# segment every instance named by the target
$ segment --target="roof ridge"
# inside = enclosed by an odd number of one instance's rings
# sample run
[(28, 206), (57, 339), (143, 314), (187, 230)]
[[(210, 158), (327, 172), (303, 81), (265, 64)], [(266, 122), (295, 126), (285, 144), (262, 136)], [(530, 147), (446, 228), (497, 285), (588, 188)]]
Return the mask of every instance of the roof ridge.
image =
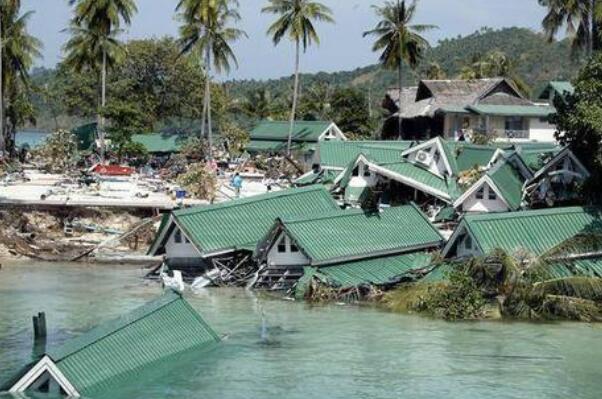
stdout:
[(555, 215), (562, 214), (568, 214), (585, 212), (589, 209), (593, 210), (597, 208), (576, 206), (574, 207), (564, 207), (558, 208), (538, 209), (513, 212), (495, 213), (487, 213), (470, 215), (470, 214), (465, 215), (464, 220), (471, 222), (476, 222), (497, 220), (504, 219), (512, 219), (529, 217), (543, 216), (555, 214)]
[[(69, 341), (55, 349), (48, 352), (53, 361), (58, 361), (78, 353), (103, 339), (153, 314), (176, 301), (182, 299), (182, 295), (172, 290), (170, 290), (149, 303), (144, 304), (131, 310), (123, 315), (107, 320), (87, 331), (78, 337), (74, 338), (73, 342), (77, 342), (77, 340), (83, 340), (84, 344), (73, 350), (69, 350), (65, 351), (64, 346), (68, 345)], [(86, 336), (96, 331), (100, 331), (111, 323), (115, 323), (123, 321), (123, 323), (112, 329), (104, 332), (93, 340), (85, 342)], [(137, 312), (142, 313), (135, 318), (130, 317)], [(54, 356), (57, 352), (61, 355), (58, 360)], [(61, 354), (62, 350), (66, 352)]]
[(260, 202), (264, 200), (269, 200), (298, 194), (306, 192), (321, 191), (327, 192), (323, 186), (317, 185), (312, 185), (307, 187), (291, 188), (284, 190), (262, 194), (245, 198), (231, 200), (220, 203), (187, 208), (174, 211), (173, 213), (175, 217), (185, 216), (199, 212), (208, 212), (221, 209)]
[(336, 218), (349, 217), (353, 216), (357, 216), (366, 213), (360, 209), (344, 210), (340, 210), (334, 210), (313, 216), (289, 216), (285, 215), (279, 218), (284, 224), (290, 224), (324, 220)]

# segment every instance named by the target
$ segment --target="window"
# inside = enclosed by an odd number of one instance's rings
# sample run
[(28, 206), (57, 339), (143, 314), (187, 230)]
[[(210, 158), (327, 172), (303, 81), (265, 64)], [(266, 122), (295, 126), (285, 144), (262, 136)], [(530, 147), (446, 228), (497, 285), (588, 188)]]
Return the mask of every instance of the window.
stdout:
[(468, 234), (465, 236), (464, 243), (465, 248), (471, 250), (472, 248), (472, 239), (470, 235)]
[(299, 251), (299, 249), (295, 243), (291, 241), (290, 246), (290, 251), (293, 253), (298, 253)]
[(364, 177), (370, 177), (371, 175), (371, 173), (368, 167), (366, 166), (368, 165), (364, 165), (364, 174), (363, 172)]
[(476, 193), (476, 198), (479, 199), (483, 199), (484, 197), (484, 186), (481, 186)]
[(359, 166), (355, 168), (354, 167), (352, 174), (352, 176), (356, 177), (359, 176)]
[(175, 243), (180, 244), (182, 243), (182, 234), (180, 230), (178, 229), (177, 228), (174, 235), (174, 239)]
[(514, 116), (510, 116), (505, 118), (505, 129), (508, 136), (515, 137), (519, 137), (524, 129), (524, 120), (522, 117)]
[(489, 187), (488, 194), (488, 199), (492, 201), (497, 200), (497, 196), (494, 190), (490, 188)]
[(286, 253), (286, 241), (284, 235), (280, 240), (278, 244), (277, 249), (278, 253)]

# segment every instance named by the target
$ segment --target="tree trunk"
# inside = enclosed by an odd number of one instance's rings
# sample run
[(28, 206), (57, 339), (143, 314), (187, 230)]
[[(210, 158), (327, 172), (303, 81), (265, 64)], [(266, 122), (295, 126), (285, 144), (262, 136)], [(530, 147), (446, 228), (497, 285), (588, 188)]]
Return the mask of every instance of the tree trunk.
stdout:
[(592, 18), (591, 25), (591, 55), (598, 51), (602, 50), (602, 37), (600, 37), (600, 22), (597, 17), (596, 13), (596, 9), (600, 6), (599, 0), (591, 0), (591, 15), (592, 13), (591, 20)]
[(211, 76), (211, 42), (209, 42), (207, 47), (206, 54), (206, 69), (207, 73), (206, 80), (205, 96), (206, 96), (207, 117), (208, 139), (208, 159), (213, 161), (213, 137), (211, 115), (211, 90), (210, 86)]
[(102, 69), (101, 82), (101, 108), (99, 116), (99, 128), (100, 150), (100, 154), (101, 162), (105, 161), (106, 148), (105, 135), (105, 119), (101, 112), (105, 112), (104, 111), (106, 104), (106, 73), (107, 75), (106, 67), (107, 55), (105, 49), (103, 49)]
[(401, 6), (398, 0), (397, 4), (398, 12), (398, 25), (399, 33), (398, 31), (399, 49), (399, 59), (398, 72), (399, 94), (398, 119), (398, 128), (399, 140), (403, 140), (403, 108), (402, 104), (403, 98), (402, 99), (403, 93), (403, 45), (401, 27), (402, 22), (400, 18)]
[(0, 152), (4, 157), (6, 148), (5, 136), (4, 125), (4, 107), (3, 72), (3, 65), (2, 61), (3, 57), (3, 44), (2, 29), (2, 11), (0, 8)]
[(206, 64), (205, 71), (205, 86), (203, 100), (203, 106), (201, 124), (201, 139), (206, 139), (206, 131), (207, 111), (207, 107), (209, 95), (210, 88), (208, 68), (209, 60), (210, 58), (209, 49), (205, 49), (205, 66)]
[(300, 43), (298, 39), (296, 42), (295, 65), (294, 91), (293, 96), (293, 101), (290, 120), (290, 125), (288, 138), (287, 149), (287, 154), (290, 158), (292, 147), (292, 138), (294, 130), (298, 97), (299, 83), (299, 75), (300, 53)]

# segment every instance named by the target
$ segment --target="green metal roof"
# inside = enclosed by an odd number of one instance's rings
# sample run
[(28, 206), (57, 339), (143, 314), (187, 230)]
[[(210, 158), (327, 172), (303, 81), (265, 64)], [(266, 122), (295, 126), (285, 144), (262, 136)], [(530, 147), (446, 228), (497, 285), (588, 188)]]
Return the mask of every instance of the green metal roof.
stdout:
[(555, 108), (550, 106), (541, 106), (519, 105), (486, 105), (471, 105), (466, 108), (480, 115), (501, 116), (513, 116), (536, 117), (546, 117), (556, 112)]
[(431, 188), (447, 195), (451, 201), (456, 200), (461, 194), (461, 190), (454, 178), (442, 178), (421, 167), (409, 162), (397, 162), (399, 163), (385, 164), (378, 165), (381, 167), (391, 172), (416, 182), (420, 184)]
[(322, 168), (336, 168), (343, 169), (351, 162), (355, 160), (359, 154), (363, 154), (378, 162), (395, 162), (401, 160), (401, 152), (409, 148), (412, 142), (410, 141), (328, 141), (319, 143), (320, 163)]
[(171, 134), (153, 133), (147, 134), (137, 134), (132, 136), (132, 141), (143, 145), (149, 153), (176, 153), (180, 151), (184, 143), (188, 140), (187, 136)]
[(567, 81), (550, 81), (544, 88), (537, 97), (538, 99), (543, 100), (549, 100), (551, 92), (553, 92), (557, 95), (564, 97), (568, 94), (574, 94), (575, 89), (571, 82)]
[(90, 150), (92, 147), (95, 141), (97, 130), (97, 123), (93, 122), (79, 126), (75, 128), (70, 131), (77, 137), (78, 143), (78, 150)]
[(559, 147), (555, 147), (550, 149), (539, 149), (521, 150), (518, 154), (529, 168), (534, 172), (539, 170), (544, 167), (546, 163), (559, 153), (562, 149)]
[[(274, 153), (278, 153), (286, 150), (287, 146), (287, 141), (263, 140), (251, 140), (246, 146), (246, 151), (252, 154), (255, 153), (261, 153), (265, 152)], [(292, 150), (297, 151), (301, 149), (308, 151), (315, 151), (317, 147), (316, 148), (316, 143), (310, 142), (293, 142), (291, 146)]]
[(385, 210), (380, 212), (368, 213), (361, 210), (355, 210), (330, 212), (320, 215), (301, 218), (280, 218), (280, 225), (310, 259), (312, 265), (332, 264), (409, 251), (437, 246), (442, 242), (443, 238), (418, 208), (414, 204)]
[(276, 218), (285, 215), (311, 215), (340, 209), (325, 188), (321, 186), (311, 186), (304, 188), (296, 188), (205, 206), (196, 207), (175, 211), (172, 214), (178, 224), (198, 250), (204, 254), (226, 250), (253, 250), (273, 224)]
[[(262, 140), (287, 141), (290, 129), (290, 123), (282, 121), (260, 121), (250, 133), (251, 140)], [(293, 141), (305, 141), (316, 142), (320, 136), (329, 128), (332, 122), (326, 121), (296, 121), (294, 126), (293, 137)]]
[(455, 157), (458, 172), (466, 171), (475, 167), (486, 167), (497, 150), (497, 147), (491, 146), (471, 145), (473, 144), (454, 143), (455, 147), (454, 155)]
[(195, 310), (178, 294), (171, 292), (121, 317), (103, 324), (47, 353), (72, 385), (83, 395), (88, 396), (108, 389), (131, 378), (135, 379), (139, 371), (143, 368), (151, 366), (168, 358), (193, 349), (201, 348), (217, 343), (220, 339)]
[(332, 184), (337, 177), (341, 173), (333, 170), (324, 169), (317, 172), (311, 171), (305, 174), (294, 180), (294, 184), (299, 187), (315, 184), (322, 184), (327, 185)]
[(348, 288), (366, 284), (379, 285), (395, 282), (395, 280), (413, 271), (429, 267), (431, 260), (431, 255), (424, 252), (412, 253), (385, 257), (375, 258), (345, 263), (334, 266), (322, 267), (316, 270), (315, 268), (306, 268), (305, 273), (311, 273), (311, 275), (324, 283), (339, 288)]
[(508, 205), (511, 210), (518, 210), (521, 206), (523, 195), (523, 187), (526, 180), (517, 168), (509, 160), (504, 160), (493, 167), (487, 174), (502, 194)]
[(498, 248), (510, 252), (521, 250), (526, 250), (536, 256), (544, 253), (580, 233), (595, 232), (602, 233), (602, 223), (600, 210), (595, 208), (571, 207), (567, 208), (557, 208), (506, 213), (466, 214), (458, 229), (465, 227), (472, 235), (482, 253), (487, 254)]

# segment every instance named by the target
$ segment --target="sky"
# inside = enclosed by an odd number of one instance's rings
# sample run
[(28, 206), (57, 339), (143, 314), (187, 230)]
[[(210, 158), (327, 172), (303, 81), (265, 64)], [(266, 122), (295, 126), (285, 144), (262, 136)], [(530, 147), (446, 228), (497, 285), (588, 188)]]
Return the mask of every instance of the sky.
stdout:
[[(318, 24), (317, 29), (321, 39), (320, 46), (311, 47), (302, 57), (301, 66), (303, 72), (334, 71), (350, 70), (375, 63), (378, 55), (371, 51), (372, 38), (362, 38), (362, 32), (373, 27), (378, 22), (371, 5), (384, 3), (384, 0), (320, 0), (333, 10), (336, 24)], [(415, 23), (435, 24), (439, 28), (425, 35), (434, 46), (438, 40), (469, 34), (485, 26), (496, 28), (515, 26), (531, 28), (538, 31), (545, 11), (536, 0), (420, 0)], [(240, 0), (242, 20), (238, 27), (246, 31), (249, 37), (233, 45), (240, 67), (220, 79), (260, 79), (275, 78), (292, 75), (294, 57), (293, 46), (285, 40), (276, 48), (265, 33), (274, 16), (261, 14), (260, 10), (267, 0)], [(53, 67), (63, 57), (61, 49), (68, 36), (61, 32), (68, 24), (71, 13), (67, 0), (23, 0), (23, 10), (35, 10), (29, 30), (44, 43), (43, 58), (37, 62), (38, 66)], [(138, 13), (124, 35), (124, 40), (177, 35), (178, 23), (174, 17), (175, 0), (137, 0)]]

